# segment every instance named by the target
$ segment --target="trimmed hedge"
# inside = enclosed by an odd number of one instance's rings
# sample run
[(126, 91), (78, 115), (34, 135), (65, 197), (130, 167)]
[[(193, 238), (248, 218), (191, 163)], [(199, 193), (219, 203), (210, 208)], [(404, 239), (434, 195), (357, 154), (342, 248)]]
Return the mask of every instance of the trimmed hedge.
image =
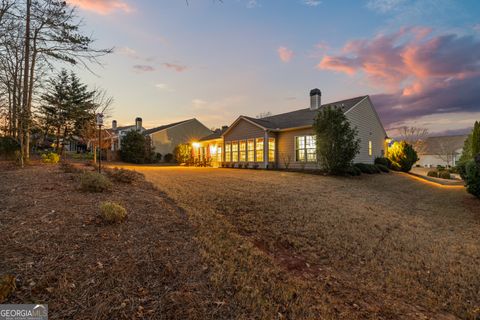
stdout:
[(442, 171), (444, 170), (440, 171), (438, 174), (438, 177), (444, 179), (451, 179), (451, 175), (450, 175), (449, 171)]
[(379, 173), (381, 172), (379, 168), (372, 164), (357, 163), (353, 165), (363, 173), (370, 174), (374, 174)]
[(391, 172), (390, 171), (388, 167), (388, 166), (381, 164), (376, 164), (375, 166), (381, 171), (387, 173)]
[(391, 164), (388, 158), (382, 157), (376, 157), (374, 161), (374, 164), (378, 165), (382, 165), (388, 168), (390, 168)]
[(428, 178), (429, 177), (438, 177), (438, 172), (433, 170), (429, 171), (427, 173)]

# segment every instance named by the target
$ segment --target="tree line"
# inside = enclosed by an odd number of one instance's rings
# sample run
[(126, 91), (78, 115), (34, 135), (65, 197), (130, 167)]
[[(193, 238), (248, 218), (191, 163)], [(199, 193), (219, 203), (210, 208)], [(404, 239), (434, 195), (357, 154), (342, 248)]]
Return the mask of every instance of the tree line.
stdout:
[(99, 59), (113, 50), (95, 48), (93, 39), (82, 32), (82, 23), (76, 12), (75, 8), (60, 0), (0, 0), (0, 136), (11, 138), (18, 143), (20, 154), (19, 159), (22, 164), (30, 159), (32, 132), (38, 132), (45, 137), (52, 134), (56, 137), (56, 149), (61, 148), (59, 140), (72, 134), (87, 135), (94, 118), (95, 111), (109, 106), (112, 101), (103, 91), (96, 88), (88, 89), (74, 73), (64, 70), (57, 72), (59, 65), (74, 66), (78, 65), (89, 69), (90, 64), (100, 64)]

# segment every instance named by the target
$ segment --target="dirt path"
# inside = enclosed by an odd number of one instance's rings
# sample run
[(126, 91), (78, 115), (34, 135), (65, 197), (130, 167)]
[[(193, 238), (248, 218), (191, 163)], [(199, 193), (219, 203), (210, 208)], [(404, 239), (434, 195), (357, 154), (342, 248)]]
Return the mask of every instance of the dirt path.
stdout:
[[(475, 315), (480, 304), (480, 270), (477, 265), (480, 258), (480, 213), (478, 201), (461, 189), (440, 188), (397, 174), (366, 176), (359, 178), (336, 178), (291, 173), (244, 170), (192, 168), (139, 168), (155, 185), (177, 201), (187, 212), (198, 229), (204, 257), (213, 265), (213, 275), (234, 292), (231, 304), (242, 307), (238, 310), (248, 318), (252, 310), (266, 317), (273, 314), (306, 319), (313, 317), (363, 319), (434, 319), (467, 318)], [(226, 302), (223, 308), (233, 307)]]

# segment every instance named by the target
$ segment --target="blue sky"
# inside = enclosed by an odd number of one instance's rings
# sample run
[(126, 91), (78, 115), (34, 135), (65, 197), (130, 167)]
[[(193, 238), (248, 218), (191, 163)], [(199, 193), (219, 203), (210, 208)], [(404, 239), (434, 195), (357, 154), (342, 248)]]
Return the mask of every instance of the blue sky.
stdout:
[(211, 128), (231, 123), (240, 114), (254, 116), (267, 110), (275, 114), (308, 107), (308, 91), (316, 86), (322, 90), (322, 102), (329, 102), (367, 94), (371, 96), (385, 126), (393, 133), (398, 126), (407, 125), (427, 127), (434, 134), (462, 132), (480, 117), (480, 1), (420, 0), (373, 0), (357, 1), (335, 0), (226, 0), (222, 3), (210, 0), (169, 1), (137, 0), (69, 0), (78, 10), (85, 23), (85, 31), (94, 35), (97, 47), (115, 47), (115, 53), (102, 58), (103, 67), (93, 66), (96, 75), (77, 68), (85, 82), (105, 88), (115, 99), (112, 117), (122, 124), (132, 123), (135, 117), (142, 116), (146, 128), (195, 117)]

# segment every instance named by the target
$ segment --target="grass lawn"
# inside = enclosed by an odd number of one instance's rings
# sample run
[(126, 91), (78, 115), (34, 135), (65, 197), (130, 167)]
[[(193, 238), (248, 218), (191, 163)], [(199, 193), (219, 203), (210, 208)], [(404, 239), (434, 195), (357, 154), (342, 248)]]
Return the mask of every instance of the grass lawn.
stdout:
[(185, 209), (197, 230), (197, 239), (202, 249), (202, 255), (211, 267), (210, 280), (217, 295), (225, 298), (218, 302), (220, 314), (233, 315), (238, 318), (292, 318), (299, 319), (325, 318), (360, 319), (367, 318), (446, 319), (472, 317), (480, 311), (480, 202), (465, 192), (463, 188), (439, 187), (396, 173), (350, 178), (326, 177), (297, 173), (232, 169), (184, 168), (149, 168), (135, 167)]

